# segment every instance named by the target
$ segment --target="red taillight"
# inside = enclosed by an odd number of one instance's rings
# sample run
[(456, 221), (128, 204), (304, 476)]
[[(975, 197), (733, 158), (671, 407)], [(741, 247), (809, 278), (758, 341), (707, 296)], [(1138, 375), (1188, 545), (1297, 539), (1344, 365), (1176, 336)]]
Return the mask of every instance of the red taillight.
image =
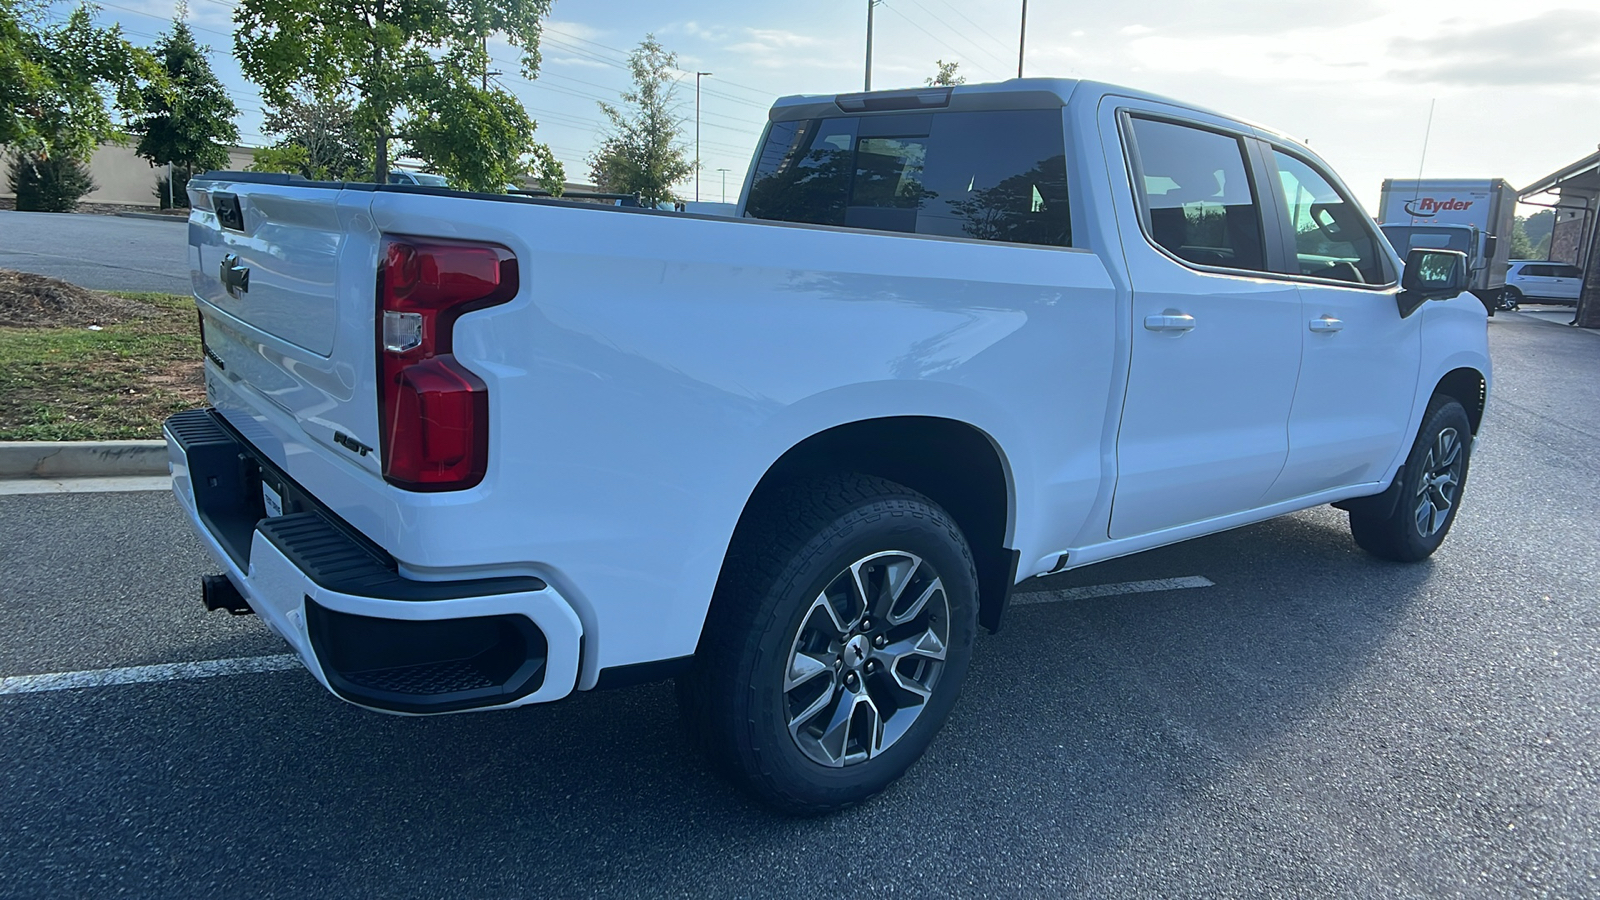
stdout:
[(480, 483), (487, 468), (489, 408), (487, 386), (452, 356), (452, 333), (455, 320), (464, 313), (509, 301), (517, 290), (517, 264), (510, 251), (498, 246), (393, 237), (385, 241), (379, 275), (377, 339), (383, 475), (389, 483), (409, 490), (438, 491), (466, 489)]

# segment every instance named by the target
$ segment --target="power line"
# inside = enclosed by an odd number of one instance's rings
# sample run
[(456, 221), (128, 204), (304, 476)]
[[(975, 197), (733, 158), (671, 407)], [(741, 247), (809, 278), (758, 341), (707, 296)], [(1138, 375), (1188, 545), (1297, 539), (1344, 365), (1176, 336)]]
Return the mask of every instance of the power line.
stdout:
[(970, 18), (956, 6), (945, 0), (936, 0), (942, 5), (953, 11), (975, 29), (990, 39), (998, 47), (1009, 54), (1010, 47), (1008, 43), (1002, 41), (986, 30), (978, 23)]
[(885, 9), (892, 12), (942, 46), (949, 50), (959, 58), (976, 68), (980, 68), (987, 72), (987, 67), (981, 65), (932, 33), (914, 20), (902, 13), (892, 6), (885, 5)]
[(973, 40), (969, 35), (950, 25), (916, 0), (908, 0), (914, 5), (921, 10), (936, 22), (971, 44), (975, 48), (1004, 66), (1007, 62)]

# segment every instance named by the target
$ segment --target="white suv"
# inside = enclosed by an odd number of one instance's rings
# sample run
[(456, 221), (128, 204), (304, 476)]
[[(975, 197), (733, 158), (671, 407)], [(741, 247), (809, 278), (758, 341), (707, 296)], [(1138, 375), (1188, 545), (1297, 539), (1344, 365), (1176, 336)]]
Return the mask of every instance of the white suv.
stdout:
[(1581, 268), (1570, 264), (1540, 260), (1515, 260), (1510, 263), (1506, 278), (1506, 291), (1509, 299), (1516, 301), (1552, 301), (1575, 305), (1579, 297), (1583, 277)]

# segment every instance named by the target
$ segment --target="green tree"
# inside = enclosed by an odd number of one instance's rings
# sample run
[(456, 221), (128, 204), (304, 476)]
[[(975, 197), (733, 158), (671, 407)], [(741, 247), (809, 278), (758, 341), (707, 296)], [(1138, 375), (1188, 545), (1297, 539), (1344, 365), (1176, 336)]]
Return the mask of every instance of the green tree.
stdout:
[(195, 170), (226, 168), (228, 161), (227, 145), (238, 141), (239, 133), (234, 121), (239, 111), (211, 69), (206, 55), (209, 49), (199, 47), (183, 18), (187, 8), (181, 5), (171, 31), (160, 36), (152, 51), (166, 74), (166, 86), (147, 85), (141, 90), (144, 114), (135, 120), (133, 129), (141, 134), (135, 152), (155, 166), (171, 164), (182, 168), (184, 184)]
[(1510, 259), (1532, 259), (1533, 248), (1526, 230), (1526, 218), (1521, 216), (1515, 216), (1513, 225), (1510, 248)]
[(321, 97), (305, 94), (289, 96), (268, 108), (263, 121), (263, 132), (278, 138), (274, 146), (256, 150), (251, 168), (257, 171), (272, 171), (298, 174), (313, 180), (353, 181), (369, 177), (373, 168), (372, 148), (356, 115), (354, 101), (347, 96), (333, 95)]
[(460, 67), (440, 66), (416, 70), (411, 76), (418, 102), (413, 105), (411, 118), (398, 131), (410, 155), (426, 161), (432, 169), (448, 177), (453, 185), (466, 190), (499, 192), (509, 183), (519, 183), (533, 169), (544, 182), (552, 164), (557, 185), (564, 181), (564, 172), (546, 148), (532, 140), (536, 126), (516, 97), (501, 89), (471, 85), (472, 76)]
[(926, 80), (925, 84), (929, 86), (951, 86), (960, 85), (966, 83), (966, 76), (957, 74), (960, 61), (946, 62), (941, 59), (936, 61), (936, 75)]
[(85, 163), (72, 155), (61, 153), (46, 157), (28, 153), (17, 153), (12, 159), (9, 166), (8, 183), (15, 197), (16, 208), (23, 211), (72, 212), (80, 198), (94, 189), (95, 185)]
[(637, 194), (645, 206), (651, 207), (675, 197), (671, 187), (695, 171), (680, 137), (684, 120), (676, 114), (676, 54), (667, 52), (649, 33), (636, 50), (629, 54), (629, 67), (634, 88), (622, 93), (623, 107), (601, 102), (600, 107), (610, 121), (612, 127), (590, 159), (591, 178), (604, 191)]
[[(517, 121), (504, 113), (508, 94), (493, 99), (474, 95), (489, 94), (487, 37), (499, 33), (520, 50), (521, 71), (530, 79), (538, 74), (540, 21), (548, 13), (552, 0), (242, 0), (235, 11), (235, 51), (245, 75), (260, 86), (267, 101), (281, 106), (298, 91), (318, 96), (352, 95), (357, 120), (371, 148), (373, 180), (386, 181), (391, 140), (407, 132), (406, 116), (416, 117), (420, 143), (447, 153), (447, 166), (472, 175), (495, 170), (497, 157), (508, 155), (519, 159), (531, 151), (531, 129), (521, 130)], [(436, 131), (442, 110), (475, 114), (473, 137), (440, 145)]]
[(63, 23), (53, 24), (46, 19), (47, 3), (30, 0), (0, 0), (0, 143), (42, 160), (62, 153), (84, 161), (99, 143), (126, 137), (112, 108), (125, 114), (142, 108), (141, 81), (160, 85), (164, 80), (150, 54), (127, 43), (119, 27), (101, 28), (93, 23), (93, 8), (85, 3), (73, 9)]

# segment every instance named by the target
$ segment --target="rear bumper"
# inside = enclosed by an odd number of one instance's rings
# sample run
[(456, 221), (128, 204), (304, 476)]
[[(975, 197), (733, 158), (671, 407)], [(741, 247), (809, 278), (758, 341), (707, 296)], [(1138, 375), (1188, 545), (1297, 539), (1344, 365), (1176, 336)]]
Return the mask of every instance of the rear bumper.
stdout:
[[(164, 426), (176, 496), (204, 544), (255, 612), (292, 646), (311, 673), (334, 694), (358, 705), (387, 712), (417, 714), (511, 707), (560, 699), (572, 691), (578, 672), (582, 625), (569, 603), (543, 580), (529, 576), (422, 582), (401, 576), (394, 561), (290, 480), (209, 409), (173, 415)], [(264, 482), (282, 497), (283, 515), (266, 518), (262, 499)]]

